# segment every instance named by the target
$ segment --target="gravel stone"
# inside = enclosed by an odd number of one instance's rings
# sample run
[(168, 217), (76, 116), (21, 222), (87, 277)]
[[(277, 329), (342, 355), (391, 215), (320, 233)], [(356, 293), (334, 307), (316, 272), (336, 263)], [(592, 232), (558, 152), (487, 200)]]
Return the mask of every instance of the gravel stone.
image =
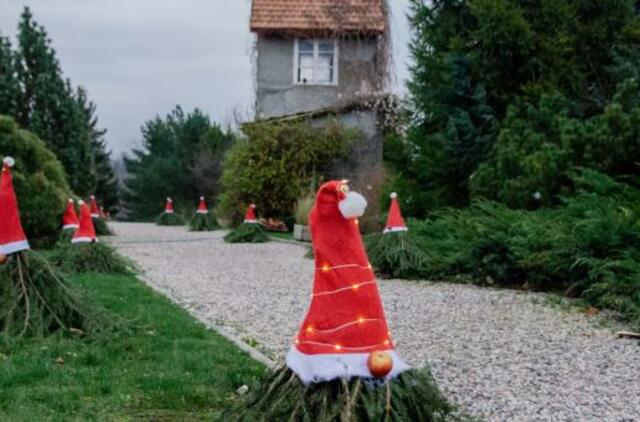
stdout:
[[(616, 339), (615, 331), (622, 328), (611, 322), (546, 305), (546, 295), (457, 284), (384, 280), (379, 283), (390, 327), (400, 353), (414, 366), (429, 364), (442, 390), (467, 413), (493, 421), (640, 421), (640, 343), (636, 340)], [(304, 258), (305, 248), (294, 244), (278, 242), (263, 244), (226, 244), (221, 240), (225, 232), (191, 233), (182, 227), (159, 227), (151, 224), (129, 223), (111, 223), (118, 235), (109, 240), (124, 254), (136, 261), (154, 288), (169, 293), (190, 312), (222, 326), (272, 358), (281, 360), (290, 346), (309, 304), (314, 266), (312, 261)]]

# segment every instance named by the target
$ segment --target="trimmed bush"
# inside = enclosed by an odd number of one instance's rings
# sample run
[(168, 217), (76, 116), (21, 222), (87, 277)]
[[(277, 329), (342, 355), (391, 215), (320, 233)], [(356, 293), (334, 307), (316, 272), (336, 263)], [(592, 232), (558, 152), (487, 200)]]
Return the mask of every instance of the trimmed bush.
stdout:
[(431, 374), (427, 369), (406, 371), (388, 383), (384, 383), (373, 379), (354, 378), (348, 381), (339, 379), (305, 386), (292, 371), (285, 367), (267, 374), (261, 385), (254, 386), (246, 397), (238, 401), (233, 408), (224, 415), (223, 419), (230, 421), (317, 421), (321, 422), (340, 421), (431, 421), (458, 420), (455, 407), (450, 404), (439, 390)]
[(60, 245), (52, 254), (50, 258), (52, 263), (66, 273), (83, 273), (92, 272), (110, 274), (122, 274), (126, 275), (134, 273), (134, 266), (129, 260), (122, 256), (111, 247), (103, 243), (88, 243), (70, 244)]
[(59, 239), (61, 227), (61, 220), (70, 192), (63, 167), (52, 152), (46, 148), (45, 143), (32, 133), (19, 128), (12, 118), (0, 115), (0, 155), (5, 156), (12, 156), (17, 161), (12, 171), (15, 190), (19, 201), (22, 223), (30, 242), (33, 247), (50, 247)]
[(96, 233), (97, 236), (110, 236), (114, 235), (114, 234), (109, 227), (106, 221), (102, 218), (98, 217), (99, 218), (92, 218), (92, 219)]
[(412, 223), (410, 228), (415, 231), (420, 248), (428, 253), (426, 277), (458, 279), (462, 273), (475, 283), (510, 287), (517, 286), (528, 289), (557, 291), (571, 297), (583, 298), (591, 305), (616, 311), (636, 325), (640, 325), (640, 211), (640, 191), (594, 171), (582, 170), (569, 175), (577, 191), (575, 195), (561, 199), (562, 206), (534, 211), (512, 210), (502, 204), (484, 201), (475, 203), (467, 210), (447, 210), (433, 215), (432, 219)]
[(365, 243), (368, 255), (371, 263), (377, 272), (384, 276), (395, 278), (412, 279), (416, 279), (424, 277), (427, 272), (428, 255), (419, 247), (413, 235), (409, 232), (394, 232), (385, 234), (373, 234), (365, 237)]
[(244, 223), (224, 236), (224, 241), (228, 243), (263, 243), (268, 242), (270, 238), (266, 231), (257, 223)]
[(360, 135), (358, 130), (344, 128), (335, 122), (325, 127), (319, 128), (300, 122), (257, 122), (244, 125), (243, 130), (247, 138), (237, 141), (229, 152), (225, 160), (222, 181), (223, 192), (217, 205), (218, 214), (236, 223), (240, 222), (245, 211), (242, 204), (255, 203), (263, 216), (283, 219), (293, 215), (296, 201), (313, 186), (335, 161), (339, 157), (346, 156), (352, 144)]
[(175, 212), (173, 213), (168, 213), (164, 212), (156, 218), (156, 224), (162, 226), (178, 226), (185, 225), (185, 221), (183, 217), (179, 214)]
[(196, 213), (195, 217), (190, 221), (189, 226), (190, 231), (213, 231), (219, 229), (220, 227), (214, 215), (210, 212), (205, 214), (201, 213)]
[(101, 325), (99, 320), (79, 296), (72, 290), (64, 279), (44, 258), (32, 250), (9, 255), (7, 263), (0, 265), (0, 337), (43, 336), (59, 331), (79, 330), (83, 332), (91, 331)]

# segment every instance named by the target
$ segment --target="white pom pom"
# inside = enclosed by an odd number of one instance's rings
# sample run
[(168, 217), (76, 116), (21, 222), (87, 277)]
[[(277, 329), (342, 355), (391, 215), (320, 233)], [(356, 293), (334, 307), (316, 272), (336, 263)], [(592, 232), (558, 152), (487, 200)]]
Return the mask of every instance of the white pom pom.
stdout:
[(171, 198), (169, 197), (167, 197), (167, 202), (173, 202)]
[(204, 200), (205, 199), (203, 195), (202, 197), (201, 195), (200, 200)]
[(346, 194), (346, 198), (338, 203), (338, 207), (341, 212), (346, 219), (353, 218), (361, 217), (364, 213), (367, 206), (367, 202), (365, 198), (361, 195), (355, 192), (350, 192)]
[(81, 199), (79, 200), (78, 201), (78, 205), (83, 205), (85, 202)]
[(8, 156), (3, 159), (3, 163), (7, 165), (8, 167), (12, 167), (15, 165), (15, 161), (13, 157), (10, 157)]
[(396, 199), (398, 196), (396, 192), (394, 192), (390, 194), (391, 199)]
[(255, 209), (256, 207), (256, 205), (252, 203), (252, 204), (249, 205), (250, 208)]
[(92, 200), (96, 198), (94, 197), (96, 196), (92, 195), (90, 197)]
[(68, 201), (70, 203), (74, 203), (74, 200), (71, 198), (69, 198)]

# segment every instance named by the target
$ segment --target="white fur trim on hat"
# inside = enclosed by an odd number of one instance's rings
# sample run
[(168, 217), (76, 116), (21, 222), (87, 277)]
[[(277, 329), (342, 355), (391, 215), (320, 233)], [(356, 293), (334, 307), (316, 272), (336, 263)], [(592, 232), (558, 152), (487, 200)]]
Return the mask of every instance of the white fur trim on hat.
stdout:
[(99, 241), (100, 240), (96, 237), (97, 238), (92, 238), (87, 236), (85, 237), (77, 237), (72, 239), (71, 242), (71, 243), (75, 244), (82, 243), (98, 243)]
[[(295, 346), (291, 348), (286, 357), (286, 365), (294, 372), (295, 372), (304, 384), (317, 383), (334, 380), (340, 378), (348, 379), (355, 377), (371, 378), (372, 376), (367, 363), (370, 353), (321, 354), (313, 355), (308, 355), (300, 352)], [(394, 349), (387, 351), (392, 358), (393, 366), (392, 370), (385, 378), (388, 380), (396, 377), (410, 368), (402, 359)]]
[(13, 167), (15, 164), (15, 159), (12, 157), (8, 156), (3, 158), (3, 163), (10, 167)]
[(5, 255), (9, 255), (21, 251), (31, 249), (27, 240), (21, 240), (1, 245), (0, 246), (0, 253)]
[(396, 232), (404, 232), (408, 231), (408, 228), (405, 226), (400, 226), (398, 227), (392, 227), (386, 228), (383, 230), (383, 234), (391, 233)]

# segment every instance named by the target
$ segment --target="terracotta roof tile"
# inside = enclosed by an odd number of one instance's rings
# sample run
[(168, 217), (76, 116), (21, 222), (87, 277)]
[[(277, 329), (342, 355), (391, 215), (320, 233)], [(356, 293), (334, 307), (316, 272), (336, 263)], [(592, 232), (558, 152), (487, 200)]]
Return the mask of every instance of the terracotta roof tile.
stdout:
[(253, 0), (251, 20), (251, 30), (255, 32), (300, 31), (366, 32), (373, 32), (377, 33), (386, 31), (386, 18), (384, 0)]

